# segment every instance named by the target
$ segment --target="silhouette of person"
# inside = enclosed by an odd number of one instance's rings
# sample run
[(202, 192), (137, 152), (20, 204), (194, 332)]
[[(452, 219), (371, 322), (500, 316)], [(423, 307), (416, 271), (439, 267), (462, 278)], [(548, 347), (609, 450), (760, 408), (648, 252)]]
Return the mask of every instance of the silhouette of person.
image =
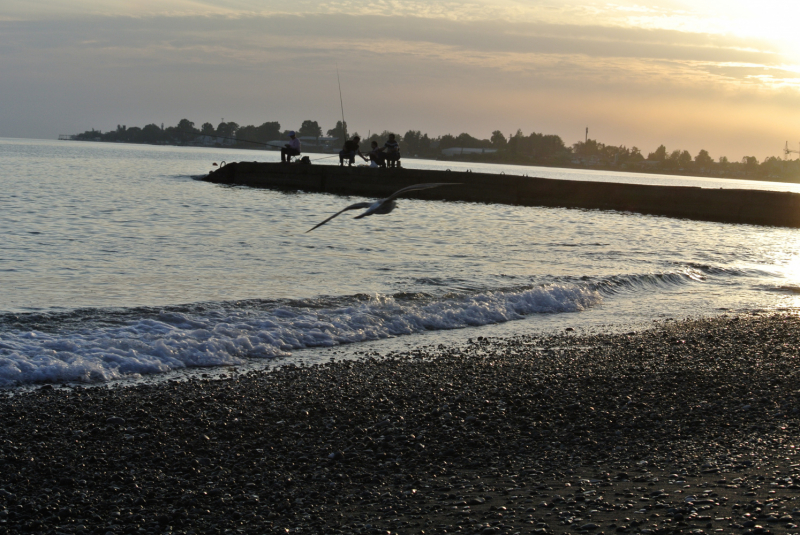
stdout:
[(299, 139), (297, 139), (295, 131), (289, 131), (290, 142), (281, 148), (281, 159), (282, 163), (289, 163), (292, 156), (299, 156), (301, 153), (301, 145)]
[(345, 141), (343, 148), (339, 153), (340, 159), (340, 166), (344, 166), (344, 160), (349, 158), (349, 166), (352, 166), (355, 162), (355, 156), (358, 155), (367, 162), (369, 160), (360, 152), (360, 137), (356, 135), (352, 139)]
[(399, 143), (396, 141), (395, 134), (389, 134), (389, 138), (385, 144), (383, 148), (385, 151), (385, 157), (388, 162), (390, 167), (400, 167), (400, 157)]
[(376, 165), (385, 168), (386, 166), (386, 157), (384, 153), (385, 147), (378, 147), (377, 141), (371, 141), (371, 150), (368, 154), (370, 160)]

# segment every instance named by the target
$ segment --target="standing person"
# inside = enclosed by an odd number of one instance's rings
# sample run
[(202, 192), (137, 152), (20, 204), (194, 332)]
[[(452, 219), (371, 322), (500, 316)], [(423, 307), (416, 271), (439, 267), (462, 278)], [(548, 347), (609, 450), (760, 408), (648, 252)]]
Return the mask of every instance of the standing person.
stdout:
[(289, 131), (290, 142), (285, 145), (281, 150), (281, 159), (282, 163), (290, 163), (291, 156), (299, 156), (301, 153), (301, 145), (299, 139), (297, 139), (295, 131)]
[(369, 160), (360, 152), (360, 137), (356, 135), (352, 139), (345, 141), (343, 149), (339, 152), (340, 160), (340, 166), (343, 166), (345, 158), (349, 159), (349, 166), (352, 166), (355, 162), (355, 156), (358, 155), (365, 161)]
[(400, 167), (400, 156), (399, 143), (397, 142), (394, 134), (389, 134), (389, 138), (384, 147), (386, 155), (385, 154), (386, 159), (389, 163), (389, 167)]

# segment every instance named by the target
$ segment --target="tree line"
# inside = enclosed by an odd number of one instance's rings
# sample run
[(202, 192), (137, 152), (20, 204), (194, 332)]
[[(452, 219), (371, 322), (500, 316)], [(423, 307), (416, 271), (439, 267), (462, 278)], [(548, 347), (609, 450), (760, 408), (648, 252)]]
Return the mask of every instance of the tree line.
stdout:
[[(738, 160), (730, 160), (723, 155), (715, 159), (704, 149), (693, 156), (688, 150), (676, 149), (669, 152), (663, 144), (645, 157), (638, 147), (606, 145), (590, 138), (567, 146), (560, 136), (533, 132), (527, 136), (520, 130), (507, 136), (496, 129), (488, 139), (480, 139), (465, 133), (432, 137), (418, 130), (409, 130), (404, 134), (395, 133), (404, 156), (441, 159), (443, 150), (451, 148), (489, 149), (489, 152), (458, 155), (450, 158), (478, 162), (577, 167), (716, 176), (752, 177), (758, 179), (785, 179), (800, 180), (800, 160), (786, 161), (773, 156), (760, 161), (755, 156), (745, 156)], [(278, 121), (270, 121), (259, 125), (241, 126), (234, 122), (220, 122), (216, 127), (207, 121), (198, 128), (189, 119), (181, 119), (176, 126), (167, 127), (149, 124), (141, 128), (118, 125), (116, 130), (103, 133), (93, 129), (77, 135), (73, 139), (136, 143), (183, 145), (196, 143), (199, 136), (207, 136), (213, 141), (239, 148), (262, 149), (267, 142), (287, 139), (288, 129), (282, 129)], [(324, 131), (317, 121), (306, 120), (295, 130), (300, 137), (325, 138), (337, 138), (332, 146), (338, 148), (343, 140), (359, 134), (347, 131), (347, 124), (339, 120), (334, 127)], [(368, 144), (374, 140), (382, 145), (388, 137), (389, 130), (362, 137), (362, 143)]]

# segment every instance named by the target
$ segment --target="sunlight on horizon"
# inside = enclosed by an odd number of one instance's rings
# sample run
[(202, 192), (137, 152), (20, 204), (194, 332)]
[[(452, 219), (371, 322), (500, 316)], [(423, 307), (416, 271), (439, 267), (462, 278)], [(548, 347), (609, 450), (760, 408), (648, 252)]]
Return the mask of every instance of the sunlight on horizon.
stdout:
[[(327, 85), (337, 59), (347, 92), (358, 86), (361, 107), (350, 112), (354, 126), (425, 130), (433, 135), (470, 131), (481, 137), (496, 128), (512, 132), (519, 128), (556, 133), (572, 143), (588, 124), (607, 143), (647, 146), (678, 145), (729, 155), (745, 154), (772, 155), (797, 135), (800, 95), (800, 32), (794, 31), (800, 8), (780, 0), (764, 0), (756, 6), (746, 0), (675, 0), (643, 1), (507, 0), (375, 0), (286, 1), (268, 0), (144, 0), (140, 2), (96, 0), (5, 0), (0, 11), (0, 44), (6, 52), (0, 62), (3, 71), (19, 73), (0, 80), (0, 95), (6, 98), (2, 133), (48, 136), (96, 125), (105, 128), (120, 122), (170, 121), (206, 113), (236, 117), (237, 122), (279, 119), (285, 122), (312, 116), (330, 123), (335, 117), (335, 87)], [(283, 103), (264, 112), (263, 94)], [(237, 79), (235, 100), (228, 99), (231, 78)], [(201, 88), (187, 96), (184, 86)]]
[(779, 44), (782, 52), (795, 61), (800, 61), (800, 32), (798, 32), (798, 23), (800, 19), (800, 3), (790, 3), (783, 0), (762, 0), (757, 3), (746, 0), (707, 0), (694, 4), (704, 6), (707, 17), (714, 17), (717, 12), (725, 14), (722, 19), (724, 23), (720, 25), (726, 31), (745, 37), (754, 37)]

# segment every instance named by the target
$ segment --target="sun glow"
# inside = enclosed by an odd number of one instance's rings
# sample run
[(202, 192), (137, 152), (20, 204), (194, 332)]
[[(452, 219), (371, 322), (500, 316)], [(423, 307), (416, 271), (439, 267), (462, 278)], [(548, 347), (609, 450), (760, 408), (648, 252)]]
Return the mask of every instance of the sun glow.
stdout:
[(800, 19), (800, 3), (777, 0), (762, 0), (758, 2), (747, 0), (707, 0), (699, 2), (695, 2), (691, 5), (705, 26), (704, 30), (710, 33), (725, 33), (762, 40), (777, 45), (783, 54), (800, 63), (800, 32), (798, 32), (798, 23)]

